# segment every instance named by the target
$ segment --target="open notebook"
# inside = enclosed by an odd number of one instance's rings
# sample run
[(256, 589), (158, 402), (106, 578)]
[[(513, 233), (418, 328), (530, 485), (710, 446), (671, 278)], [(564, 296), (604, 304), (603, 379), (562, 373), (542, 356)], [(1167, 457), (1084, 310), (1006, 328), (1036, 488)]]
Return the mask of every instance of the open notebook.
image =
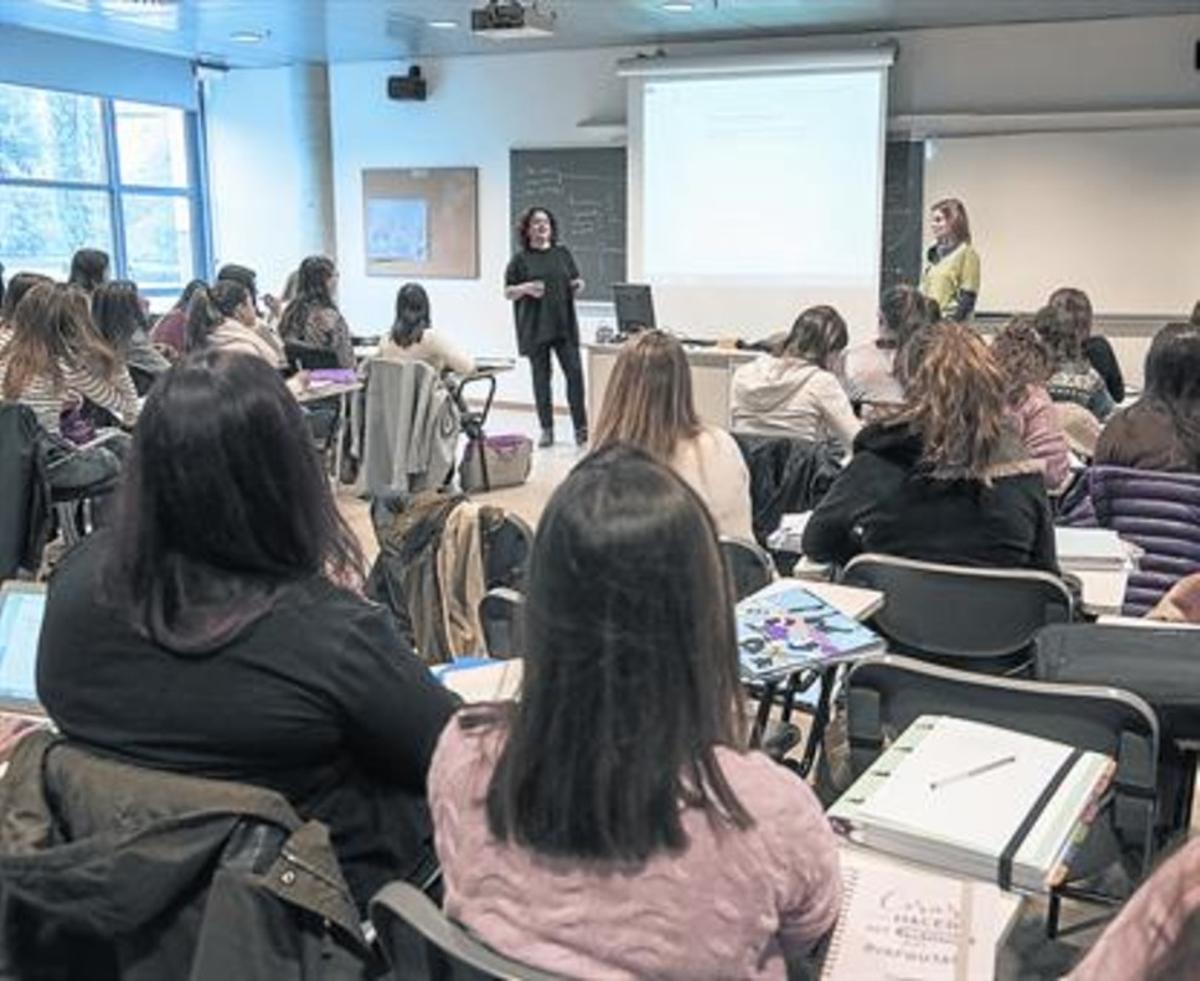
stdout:
[(817, 667), (881, 650), (884, 642), (878, 635), (802, 586), (774, 584), (738, 603), (736, 608), (737, 638), (742, 679), (753, 681), (778, 679), (804, 668)]
[(1081, 842), (1116, 766), (1107, 756), (995, 726), (944, 716), (922, 716), (912, 723), (834, 805), (828, 815), (838, 829), (871, 848), (967, 876), (997, 881), (1003, 887), (1042, 892), (1062, 882), (1072, 852)]

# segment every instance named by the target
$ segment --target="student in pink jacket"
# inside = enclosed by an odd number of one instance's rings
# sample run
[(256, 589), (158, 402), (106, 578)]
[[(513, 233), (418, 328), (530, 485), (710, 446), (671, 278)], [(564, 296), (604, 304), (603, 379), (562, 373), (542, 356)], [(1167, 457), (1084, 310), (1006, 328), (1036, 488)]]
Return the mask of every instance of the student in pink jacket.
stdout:
[(1047, 490), (1053, 492), (1063, 486), (1069, 474), (1068, 444), (1054, 405), (1044, 384), (1052, 372), (1050, 352), (1028, 316), (1016, 316), (1008, 323), (996, 338), (991, 347), (992, 356), (1005, 375), (1008, 413), (1031, 458), (1043, 464)]

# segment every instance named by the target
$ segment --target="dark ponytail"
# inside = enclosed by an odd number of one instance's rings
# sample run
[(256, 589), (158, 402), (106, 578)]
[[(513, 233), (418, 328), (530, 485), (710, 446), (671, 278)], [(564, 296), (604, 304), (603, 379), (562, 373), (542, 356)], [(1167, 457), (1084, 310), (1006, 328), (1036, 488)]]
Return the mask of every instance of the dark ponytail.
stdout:
[(236, 310), (249, 299), (250, 294), (243, 284), (225, 279), (211, 286), (201, 286), (194, 291), (188, 309), (185, 346), (187, 352), (204, 349), (213, 330), (225, 320), (233, 316)]

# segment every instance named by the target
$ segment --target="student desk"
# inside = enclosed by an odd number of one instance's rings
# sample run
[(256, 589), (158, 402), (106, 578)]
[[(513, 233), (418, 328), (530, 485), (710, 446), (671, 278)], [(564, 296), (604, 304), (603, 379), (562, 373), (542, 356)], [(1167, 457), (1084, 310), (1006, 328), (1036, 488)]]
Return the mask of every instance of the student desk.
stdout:
[[(518, 696), (524, 666), (519, 658), (446, 673), (443, 679), (445, 685), (469, 703), (510, 699)], [(849, 617), (864, 620), (880, 608), (884, 596), (877, 591), (829, 583), (805, 582), (804, 587)], [(769, 588), (783, 589), (793, 585), (795, 581), (783, 579)]]
[[(696, 410), (701, 422), (728, 430), (732, 428), (731, 382), (734, 371), (743, 364), (761, 356), (760, 352), (712, 347), (697, 347), (684, 345), (684, 350), (689, 364)], [(586, 351), (587, 394), (589, 419), (598, 420), (609, 379), (623, 345), (594, 343), (585, 345)]]
[(340, 478), (343, 454), (343, 442), (346, 424), (350, 414), (351, 396), (363, 390), (364, 384), (360, 379), (353, 382), (337, 382), (313, 385), (296, 394), (297, 401), (303, 405), (320, 401), (326, 399), (337, 398), (339, 403), (335, 437), (334, 460), (334, 478), (335, 486)]

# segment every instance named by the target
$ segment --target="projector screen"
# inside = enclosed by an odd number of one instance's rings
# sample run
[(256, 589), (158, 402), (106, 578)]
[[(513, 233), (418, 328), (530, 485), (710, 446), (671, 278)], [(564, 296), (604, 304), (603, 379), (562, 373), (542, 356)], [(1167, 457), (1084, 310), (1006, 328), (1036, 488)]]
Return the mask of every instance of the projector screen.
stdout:
[(875, 330), (881, 247), (882, 195), (889, 51), (762, 58), (690, 60), (664, 58), (622, 63), (622, 73), (629, 77), (630, 167), (630, 276), (653, 286), (659, 324), (684, 335), (757, 337), (788, 328), (801, 309), (819, 303), (831, 303), (844, 315), (853, 335), (868, 336)]

